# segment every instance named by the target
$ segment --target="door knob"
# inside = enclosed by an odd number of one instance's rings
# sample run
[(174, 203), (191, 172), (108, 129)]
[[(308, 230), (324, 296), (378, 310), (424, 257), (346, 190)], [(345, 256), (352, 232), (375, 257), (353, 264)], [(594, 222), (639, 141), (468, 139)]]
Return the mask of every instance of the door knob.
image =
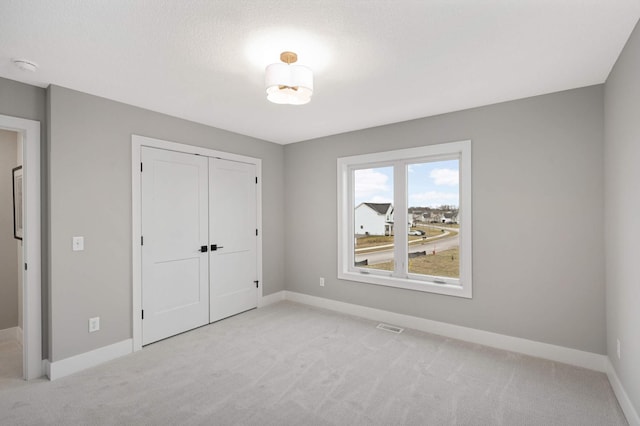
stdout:
[(208, 247), (205, 245), (204, 245), (200, 247), (200, 252), (206, 252), (208, 251)]
[(224, 248), (223, 246), (219, 246), (216, 244), (212, 244), (211, 247), (211, 251), (216, 251), (216, 250)]

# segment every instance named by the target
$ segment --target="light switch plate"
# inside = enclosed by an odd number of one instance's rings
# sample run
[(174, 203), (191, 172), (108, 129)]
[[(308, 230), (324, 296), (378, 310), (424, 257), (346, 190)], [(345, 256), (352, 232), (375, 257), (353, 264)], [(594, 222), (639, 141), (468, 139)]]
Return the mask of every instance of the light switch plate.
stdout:
[(84, 249), (84, 237), (80, 236), (76, 236), (78, 237), (73, 237), (72, 242), (72, 247), (73, 251), (83, 251)]

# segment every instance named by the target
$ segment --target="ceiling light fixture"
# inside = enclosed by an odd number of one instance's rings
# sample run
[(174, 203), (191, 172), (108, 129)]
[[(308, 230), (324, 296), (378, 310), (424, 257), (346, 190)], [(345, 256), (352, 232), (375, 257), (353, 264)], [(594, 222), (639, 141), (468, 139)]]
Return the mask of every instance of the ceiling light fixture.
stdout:
[(303, 105), (309, 102), (313, 93), (313, 74), (310, 68), (300, 65), (293, 64), (297, 61), (297, 53), (285, 51), (281, 53), (280, 58), (283, 63), (275, 63), (266, 67), (265, 72), (265, 79), (267, 99), (272, 102), (278, 104)]

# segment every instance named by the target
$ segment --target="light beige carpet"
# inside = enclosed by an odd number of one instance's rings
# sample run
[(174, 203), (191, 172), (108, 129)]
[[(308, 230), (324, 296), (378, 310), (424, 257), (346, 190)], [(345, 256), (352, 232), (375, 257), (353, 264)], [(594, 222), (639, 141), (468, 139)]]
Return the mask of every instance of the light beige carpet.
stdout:
[(288, 302), (283, 302), (225, 320), (146, 347), (141, 351), (106, 364), (53, 382), (40, 381), (18, 386), (9, 385), (0, 390), (0, 425), (33, 425), (48, 424), (71, 425), (362, 425), (622, 425), (626, 423), (605, 374), (410, 330), (398, 335), (375, 328), (376, 323)]
[(8, 341), (0, 341), (0, 390), (9, 387), (17, 387), (26, 384), (22, 379), (22, 348), (17, 340), (10, 340)]

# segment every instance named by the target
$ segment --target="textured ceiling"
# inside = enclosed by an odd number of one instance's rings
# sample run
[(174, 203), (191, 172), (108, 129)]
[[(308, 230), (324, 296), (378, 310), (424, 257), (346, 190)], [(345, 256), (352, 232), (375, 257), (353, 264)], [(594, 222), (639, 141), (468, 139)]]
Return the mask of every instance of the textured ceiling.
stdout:
[[(604, 82), (640, 15), (640, 0), (387, 0), (307, 0), (221, 0), (217, 1), (149, 0), (1, 0), (0, 5), (0, 76), (44, 87), (55, 84), (243, 134), (283, 144), (432, 115)], [(263, 86), (263, 67), (277, 60), (282, 50), (295, 50), (300, 63), (312, 67), (315, 74), (315, 90), (311, 103), (303, 106), (285, 106), (268, 103)], [(24, 57), (40, 65), (36, 73), (17, 70), (10, 60)]]

